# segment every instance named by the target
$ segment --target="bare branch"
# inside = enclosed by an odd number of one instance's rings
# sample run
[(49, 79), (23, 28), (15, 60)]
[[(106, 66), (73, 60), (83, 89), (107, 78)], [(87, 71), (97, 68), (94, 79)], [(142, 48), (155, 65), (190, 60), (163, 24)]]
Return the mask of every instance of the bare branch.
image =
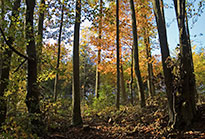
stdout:
[(13, 73), (16, 73), (20, 68), (27, 60), (28, 59), (24, 59), (24, 61), (22, 61), (20, 65), (17, 67)]

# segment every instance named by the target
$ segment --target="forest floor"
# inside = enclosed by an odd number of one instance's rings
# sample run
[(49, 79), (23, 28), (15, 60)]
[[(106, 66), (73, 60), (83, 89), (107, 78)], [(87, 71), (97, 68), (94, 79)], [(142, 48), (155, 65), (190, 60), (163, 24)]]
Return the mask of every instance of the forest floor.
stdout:
[(80, 127), (75, 127), (69, 126), (71, 123), (67, 123), (63, 120), (58, 121), (61, 126), (57, 128), (49, 128), (49, 135), (45, 138), (54, 139), (112, 139), (125, 138), (129, 139), (136, 138), (168, 138), (180, 138), (178, 139), (187, 138), (205, 138), (205, 103), (198, 104), (198, 110), (201, 116), (192, 124), (191, 128), (180, 131), (176, 131), (172, 130), (167, 127), (168, 123), (168, 117), (166, 108), (166, 104), (167, 100), (162, 97), (158, 97), (153, 100), (147, 100), (147, 106), (141, 110), (138, 106), (122, 106), (118, 111), (113, 107), (109, 107), (104, 109), (99, 112), (90, 112), (83, 115), (83, 119), (84, 125)]

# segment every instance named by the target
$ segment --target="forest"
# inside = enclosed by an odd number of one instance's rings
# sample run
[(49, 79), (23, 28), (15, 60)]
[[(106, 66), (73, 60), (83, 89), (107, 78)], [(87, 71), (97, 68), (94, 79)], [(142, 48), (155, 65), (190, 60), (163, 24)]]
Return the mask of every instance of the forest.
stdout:
[[(202, 39), (205, 33), (204, 24), (197, 33), (192, 31), (202, 20), (204, 16), (205, 0), (0, 0), (0, 138), (4, 139), (45, 139), (100, 139), (108, 138), (112, 139), (137, 138), (205, 138), (205, 43)], [(174, 33), (170, 34), (169, 28), (174, 24)], [(173, 21), (167, 20), (173, 17)]]

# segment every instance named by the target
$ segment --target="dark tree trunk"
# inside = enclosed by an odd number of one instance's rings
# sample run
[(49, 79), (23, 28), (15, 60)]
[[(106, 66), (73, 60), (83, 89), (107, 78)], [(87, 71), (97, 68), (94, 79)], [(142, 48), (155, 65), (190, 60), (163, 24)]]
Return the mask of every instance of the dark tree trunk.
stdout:
[(73, 55), (73, 80), (72, 103), (72, 107), (73, 111), (72, 116), (72, 123), (74, 126), (83, 124), (82, 123), (81, 113), (80, 104), (80, 87), (79, 70), (79, 42), (80, 32), (81, 8), (81, 0), (76, 0), (76, 14), (74, 30), (74, 38)]
[(139, 61), (138, 46), (137, 30), (136, 19), (135, 12), (134, 1), (132, 0), (130, 0), (130, 5), (132, 13), (132, 23), (133, 39), (134, 54), (135, 70), (136, 77), (138, 89), (140, 102), (141, 107), (145, 107), (146, 104), (145, 103), (144, 88), (140, 72), (139, 65)]
[(42, 55), (43, 39), (43, 27), (45, 11), (45, 0), (41, 0), (39, 12), (39, 17), (38, 26), (38, 30), (37, 45), (37, 55), (38, 67), (37, 71), (38, 69), (38, 74), (40, 73), (41, 69), (41, 63)]
[(166, 91), (168, 99), (169, 118), (169, 124), (171, 125), (174, 121), (173, 101), (173, 80), (172, 69), (168, 68), (168, 64), (166, 61), (170, 56), (167, 40), (167, 35), (166, 30), (163, 6), (163, 1), (161, 0), (153, 0), (153, 4), (154, 12), (157, 24), (158, 32), (159, 36), (160, 46), (162, 57), (162, 62), (164, 75), (165, 79)]
[(98, 53), (98, 59), (96, 71), (96, 80), (95, 95), (97, 99), (99, 96), (100, 82), (100, 76), (99, 67), (101, 59), (101, 51), (102, 41), (101, 43), (102, 39), (102, 14), (103, 14), (102, 12), (103, 0), (100, 0), (100, 13), (99, 28), (99, 40), (100, 40), (99, 44)]
[(147, 61), (148, 61), (147, 65), (148, 69), (147, 67), (148, 73), (148, 81), (147, 79), (148, 93), (150, 97), (153, 97), (155, 94), (155, 90), (153, 80), (154, 77), (153, 72), (153, 68), (151, 60), (152, 59), (151, 52), (150, 44), (149, 40), (149, 36), (146, 36), (149, 34), (147, 34), (145, 29), (144, 42), (146, 47)]
[(117, 87), (116, 102), (116, 108), (119, 109), (120, 105), (120, 60), (119, 45), (120, 45), (119, 42), (120, 44), (119, 39), (119, 0), (116, 0), (116, 34), (117, 50)]
[[(9, 83), (10, 64), (11, 62), (12, 50), (9, 48), (5, 48), (2, 53), (2, 66), (0, 70), (1, 70), (0, 83), (0, 125), (4, 122), (6, 117), (7, 108), (6, 97), (5, 99), (4, 94), (7, 89), (7, 87)], [(9, 32), (11, 32), (13, 27), (14, 27), (14, 23), (12, 22), (15, 22), (18, 16), (19, 12), (18, 7), (19, 9), (21, 0), (16, 0), (14, 3), (14, 7), (12, 9), (12, 18), (13, 16), (15, 20), (13, 21), (11, 21), (9, 28)], [(10, 36), (8, 40), (8, 42), (11, 46), (12, 45), (14, 40), (14, 36)], [(1, 2), (2, 13), (1, 16), (5, 16), (4, 15), (4, 5), (3, 0)], [(4, 44), (3, 41), (1, 45), (4, 47)], [(1, 17), (3, 18), (5, 17)]]
[(130, 87), (129, 85), (130, 89), (130, 93), (131, 97), (130, 100), (131, 98), (131, 104), (134, 105), (134, 99), (133, 86), (132, 87), (133, 83), (133, 61), (134, 63), (133, 58), (133, 47), (131, 50), (131, 67), (130, 65), (131, 69), (131, 73), (130, 82)]
[(58, 79), (59, 73), (58, 75), (60, 62), (61, 47), (61, 37), (63, 24), (64, 12), (64, 3), (62, 3), (61, 17), (60, 28), (59, 32), (58, 45), (58, 55), (57, 59), (56, 72), (55, 80), (54, 85), (54, 100), (56, 101), (57, 100), (58, 90), (57, 91), (58, 83)]
[(122, 104), (125, 105), (127, 104), (127, 99), (128, 97), (125, 89), (125, 85), (124, 76), (123, 67), (121, 64), (120, 69), (121, 67), (120, 78), (121, 87), (122, 97)]
[(191, 46), (189, 40), (188, 31), (185, 24), (185, 11), (186, 13), (185, 6), (185, 0), (174, 0), (175, 9), (177, 18), (179, 31), (180, 47), (180, 71), (181, 87), (179, 91), (180, 94), (176, 96), (176, 101), (174, 105), (175, 111), (176, 111), (175, 118), (175, 122), (173, 123), (175, 128), (180, 128), (190, 126), (194, 119), (195, 119), (196, 113), (196, 109), (195, 94), (196, 90), (195, 83), (195, 79), (193, 71), (193, 63), (191, 50)]
[[(187, 12), (185, 16), (186, 24), (186, 29), (187, 33), (188, 37), (187, 35), (188, 39), (189, 49), (191, 64), (192, 71), (194, 74), (194, 66), (193, 59), (192, 50), (190, 36), (189, 28), (188, 21)], [(194, 88), (195, 91), (196, 103), (200, 101), (196, 86), (196, 83), (195, 74), (193, 78), (194, 84), (193, 82), (195, 89)]]
[(27, 91), (26, 102), (28, 109), (29, 112), (32, 113), (40, 113), (39, 102), (39, 94), (37, 86), (37, 66), (36, 53), (36, 49), (34, 37), (33, 22), (33, 16), (35, 4), (35, 1), (31, 0), (26, 0), (27, 9), (26, 10), (26, 39), (28, 43), (27, 44), (27, 54), (29, 58), (28, 61), (27, 71), (28, 69), (27, 76)]

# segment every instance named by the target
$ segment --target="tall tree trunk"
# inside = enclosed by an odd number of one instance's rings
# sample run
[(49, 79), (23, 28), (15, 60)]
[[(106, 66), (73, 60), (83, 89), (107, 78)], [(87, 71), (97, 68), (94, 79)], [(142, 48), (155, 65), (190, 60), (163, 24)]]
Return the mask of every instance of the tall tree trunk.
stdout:
[(59, 73), (58, 75), (59, 69), (60, 60), (61, 48), (61, 37), (63, 24), (64, 12), (64, 2), (62, 3), (61, 16), (60, 29), (59, 33), (58, 44), (58, 55), (57, 59), (56, 72), (55, 80), (54, 85), (54, 100), (56, 101), (57, 100), (58, 90), (57, 91), (58, 83), (58, 79)]
[[(39, 136), (41, 136), (44, 129), (44, 127), (43, 122), (42, 122), (40, 117), (38, 117), (36, 118), (40, 113), (39, 98), (40, 94), (38, 89), (37, 80), (37, 65), (36, 50), (34, 34), (33, 19), (34, 21), (33, 15), (34, 13), (35, 1), (31, 0), (26, 0), (26, 7), (27, 5), (26, 12), (26, 35), (27, 45), (27, 49), (26, 49), (28, 57), (27, 74), (27, 88), (26, 103), (28, 110), (28, 112), (32, 115), (31, 118), (32, 128), (32, 132), (38, 135)], [(35, 118), (34, 117), (32, 116), (35, 116)]]
[[(192, 50), (190, 36), (189, 27), (187, 13), (185, 10), (185, 18), (186, 22), (185, 20), (186, 24), (186, 30), (188, 37), (187, 35), (188, 39), (189, 49), (191, 64), (192, 71), (194, 74), (194, 66), (193, 59)], [(196, 103), (200, 101), (196, 86), (196, 84), (195, 73), (193, 79), (194, 83), (193, 83), (195, 88), (194, 91), (195, 89)]]
[(85, 102), (83, 101), (86, 93), (86, 86), (87, 80), (86, 82), (87, 74), (86, 76), (87, 70), (87, 66), (86, 59), (84, 59), (84, 70), (83, 68), (84, 75), (83, 84), (82, 97), (81, 96), (82, 100), (80, 100), (84, 102), (83, 103)]
[(133, 88), (132, 84), (133, 86), (133, 47), (131, 50), (131, 67), (130, 65), (131, 69), (131, 73), (130, 82), (130, 87), (129, 85), (130, 89), (131, 101), (132, 106), (133, 104), (134, 106), (134, 99)]
[(98, 60), (96, 70), (96, 79), (95, 94), (96, 98), (100, 97), (99, 96), (100, 82), (100, 76), (99, 67), (101, 59), (101, 53), (102, 39), (102, 14), (103, 14), (102, 12), (103, 0), (100, 0), (100, 13), (99, 28), (99, 40), (100, 40), (98, 48)]
[(116, 102), (116, 108), (119, 109), (120, 105), (120, 57), (119, 48), (120, 50), (119, 45), (120, 45), (119, 42), (120, 44), (119, 39), (119, 0), (116, 0), (116, 34), (117, 50), (117, 87)]
[(29, 58), (28, 60), (28, 64), (27, 68), (28, 72), (27, 91), (26, 102), (28, 109), (28, 111), (31, 113), (40, 113), (39, 104), (39, 93), (37, 87), (37, 66), (36, 53), (36, 49), (34, 37), (33, 18), (34, 9), (35, 5), (35, 1), (31, 0), (26, 0), (27, 9), (26, 12), (26, 39), (28, 43), (27, 44), (27, 54)]
[[(7, 89), (7, 87), (9, 83), (10, 64), (11, 62), (12, 50), (9, 48), (5, 48), (2, 53), (2, 66), (0, 80), (0, 124), (1, 124), (5, 121), (7, 109), (6, 103), (6, 97), (5, 99), (4, 94)], [(14, 3), (14, 7), (12, 9), (12, 17), (14, 17), (14, 20), (11, 21), (9, 28), (9, 32), (11, 32), (14, 27), (14, 21), (15, 23), (18, 16), (19, 12), (18, 8), (20, 7), (20, 1), (22, 0), (16, 0)], [(11, 44), (12, 45), (14, 40), (14, 36), (10, 36), (8, 40), (9, 44)], [(5, 16), (4, 15), (4, 4), (3, 0), (1, 2), (2, 13), (1, 16)], [(3, 46), (4, 46), (3, 42), (2, 45)], [(5, 17), (1, 17), (3, 18)]]
[(75, 125), (81, 125), (82, 123), (81, 113), (80, 104), (80, 87), (79, 70), (79, 42), (80, 32), (81, 8), (81, 0), (76, 0), (76, 14), (74, 30), (74, 38), (73, 55), (73, 80), (72, 103), (72, 107), (73, 111), (72, 116), (72, 124)]
[(154, 77), (153, 72), (153, 68), (151, 60), (152, 58), (151, 54), (151, 50), (150, 46), (149, 37), (145, 29), (144, 41), (146, 48), (147, 61), (148, 61), (147, 65), (148, 69), (147, 67), (148, 73), (148, 78), (147, 82), (148, 86), (147, 84), (148, 88), (148, 93), (150, 97), (153, 97), (155, 94), (155, 90), (153, 80)]
[(128, 98), (125, 88), (124, 74), (122, 63), (120, 67), (121, 68), (120, 77), (121, 88), (122, 96), (122, 103), (123, 105), (127, 104), (127, 98)]
[(187, 30), (185, 23), (185, 12), (186, 14), (185, 6), (186, 0), (174, 0), (175, 9), (177, 18), (179, 31), (180, 47), (180, 67), (181, 89), (179, 89), (179, 93), (181, 94), (176, 96), (176, 102), (174, 106), (176, 112), (175, 119), (174, 127), (179, 128), (181, 128), (185, 126), (190, 126), (196, 115), (196, 111), (195, 92), (195, 88), (196, 90), (195, 83), (195, 79), (193, 71), (193, 66), (192, 53), (190, 52), (191, 48), (191, 47)]
[(37, 40), (38, 38), (37, 43), (37, 55), (38, 69), (37, 68), (38, 75), (40, 73), (41, 69), (41, 63), (42, 55), (43, 39), (43, 25), (44, 21), (45, 9), (45, 0), (41, 0), (40, 4), (39, 13), (38, 29), (38, 35)]
[(168, 68), (168, 64), (166, 61), (170, 56), (167, 40), (167, 35), (166, 30), (163, 6), (163, 1), (161, 0), (153, 0), (153, 7), (156, 20), (157, 24), (158, 32), (159, 36), (160, 46), (162, 57), (163, 72), (164, 74), (165, 79), (166, 91), (168, 99), (169, 118), (169, 124), (171, 125), (174, 121), (173, 101), (173, 81), (172, 69)]
[(134, 54), (135, 70), (135, 71), (137, 82), (138, 89), (140, 102), (141, 107), (145, 107), (146, 104), (145, 103), (144, 88), (143, 83), (140, 72), (139, 65), (139, 61), (138, 46), (137, 30), (136, 19), (135, 12), (134, 1), (132, 0), (130, 0), (130, 6), (132, 13), (132, 24), (133, 38)]

